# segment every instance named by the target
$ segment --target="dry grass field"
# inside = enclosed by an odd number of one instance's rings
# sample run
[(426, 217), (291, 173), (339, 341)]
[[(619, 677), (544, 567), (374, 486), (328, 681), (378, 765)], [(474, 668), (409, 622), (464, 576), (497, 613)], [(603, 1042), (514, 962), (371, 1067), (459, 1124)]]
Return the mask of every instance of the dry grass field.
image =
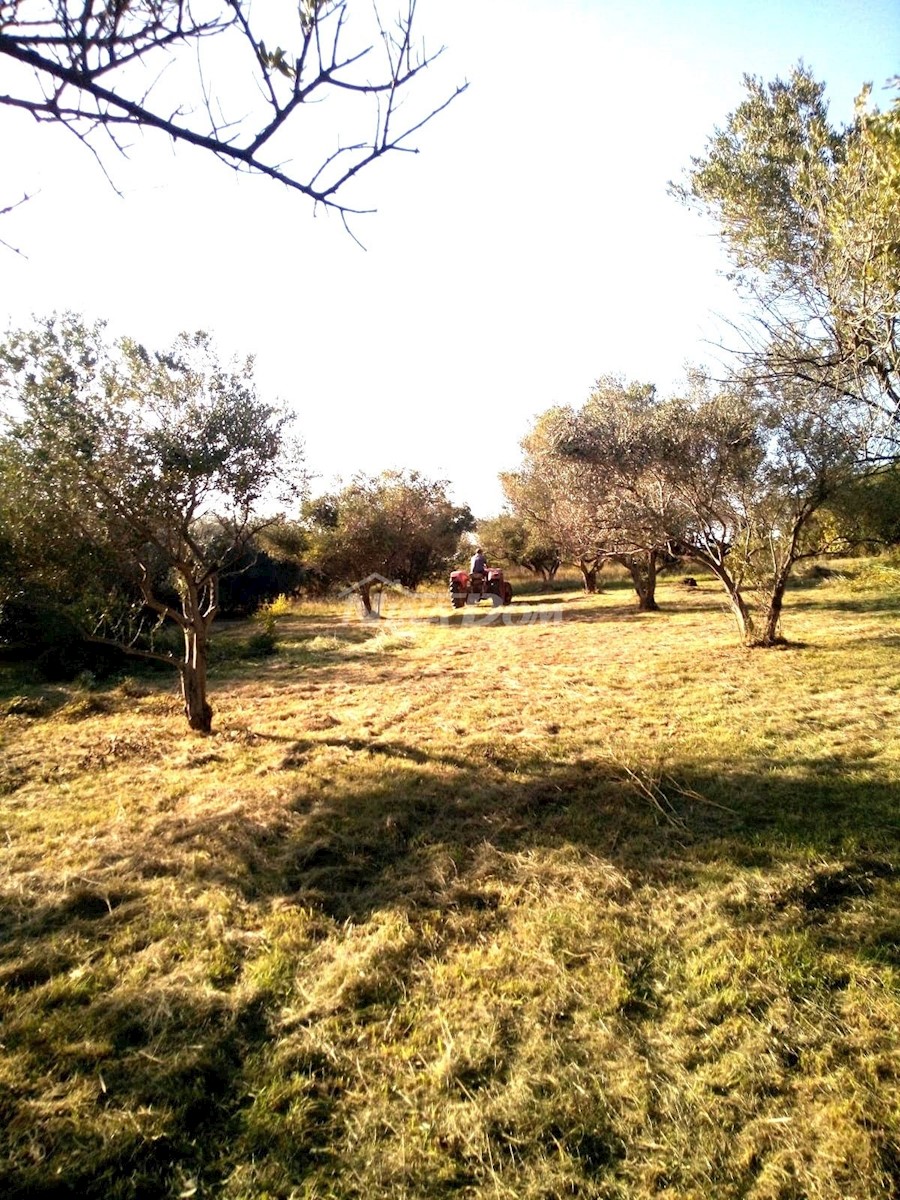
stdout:
[(870, 1200), (900, 1196), (900, 599), (896, 573), (854, 565), (843, 575), (792, 589), (785, 614), (786, 649), (751, 652), (740, 647), (716, 586), (663, 582), (660, 614), (639, 615), (623, 582), (589, 598), (570, 588), (518, 594), (511, 609), (450, 614), (442, 593), (409, 601), (387, 594), (379, 623), (350, 620), (340, 605), (303, 604), (278, 619), (279, 652), (259, 661), (240, 657), (252, 627), (220, 627), (212, 676), (214, 736), (191, 735), (168, 676), (138, 674), (105, 686), (41, 686), (8, 666), (0, 677), (0, 1195), (16, 1199), (218, 1197), (223, 1200), (560, 1199)]

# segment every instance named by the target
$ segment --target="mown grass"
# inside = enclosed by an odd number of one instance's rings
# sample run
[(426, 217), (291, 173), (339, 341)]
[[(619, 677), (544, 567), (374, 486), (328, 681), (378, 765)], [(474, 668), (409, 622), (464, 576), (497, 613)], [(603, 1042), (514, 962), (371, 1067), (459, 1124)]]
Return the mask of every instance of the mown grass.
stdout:
[(881, 576), (858, 572), (793, 590), (784, 622), (792, 647), (766, 652), (740, 649), (713, 583), (661, 585), (662, 613), (638, 615), (622, 582), (591, 598), (565, 587), (520, 595), (507, 614), (447, 614), (442, 596), (384, 600), (383, 622), (346, 621), (342, 607), (307, 604), (278, 619), (279, 652), (255, 661), (241, 656), (253, 626), (222, 627), (213, 674), (216, 734), (204, 740), (187, 732), (172, 680), (140, 677), (103, 688), (46, 688), (8, 675), (1, 697), (0, 1120), (0, 1194), (11, 1197), (435, 1198), (742, 1197), (764, 1200), (891, 1197), (900, 1193), (900, 889), (899, 598)]

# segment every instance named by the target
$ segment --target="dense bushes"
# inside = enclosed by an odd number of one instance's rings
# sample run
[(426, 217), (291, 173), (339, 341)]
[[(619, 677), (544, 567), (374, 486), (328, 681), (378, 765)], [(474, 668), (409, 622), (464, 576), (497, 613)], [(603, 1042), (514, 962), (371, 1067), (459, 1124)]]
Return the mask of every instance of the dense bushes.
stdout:
[[(15, 585), (8, 572), (5, 589), (0, 589), (0, 659), (33, 663), (43, 678), (51, 682), (68, 681), (87, 671), (103, 679), (136, 661), (121, 648), (91, 641), (79, 619), (77, 595), (73, 598), (69, 591), (25, 580)], [(233, 569), (220, 580), (220, 615), (235, 618), (250, 616), (280, 595), (295, 593), (311, 573), (296, 561), (282, 559), (251, 547)], [(135, 642), (136, 647), (181, 653), (181, 633), (170, 625), (150, 632), (156, 617), (148, 610), (143, 611), (146, 630)], [(176, 589), (161, 583), (157, 592), (175, 606), (179, 603)], [(134, 590), (131, 594), (135, 610), (135, 626), (140, 615), (138, 594)], [(272, 652), (260, 642), (253, 652), (260, 654)], [(123, 594), (130, 592), (126, 581), (118, 581)]]
[(0, 604), (0, 657), (15, 661), (33, 662), (42, 677), (49, 682), (68, 681), (87, 671), (99, 678), (104, 678), (122, 668), (127, 659), (125, 652), (117, 647), (92, 642), (85, 637), (76, 622), (54, 596), (36, 590), (24, 591)]
[(221, 577), (219, 585), (219, 615), (226, 617), (240, 617), (252, 615), (264, 604), (270, 602), (280, 595), (294, 594), (306, 579), (308, 572), (301, 563), (295, 560), (274, 557), (265, 551), (251, 546), (231, 571)]

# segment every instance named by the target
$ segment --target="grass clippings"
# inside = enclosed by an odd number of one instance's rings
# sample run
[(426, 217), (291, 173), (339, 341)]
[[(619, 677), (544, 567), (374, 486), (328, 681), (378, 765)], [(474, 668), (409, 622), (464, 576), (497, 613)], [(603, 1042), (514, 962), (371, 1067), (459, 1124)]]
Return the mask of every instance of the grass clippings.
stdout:
[[(11, 680), (0, 723), (0, 1194), (11, 1197), (221, 1197), (226, 1200), (507, 1198), (873, 1200), (900, 1192), (900, 807), (898, 603), (895, 593), (853, 589), (851, 573), (791, 591), (784, 622), (794, 644), (782, 653), (741, 649), (711, 581), (661, 586), (662, 613), (640, 615), (618, 583), (597, 596), (533, 591), (496, 616), (448, 613), (442, 595), (386, 605), (377, 627), (320, 602), (278, 614), (278, 652), (256, 661), (222, 650), (211, 669), (216, 733), (205, 740), (188, 732), (171, 680), (156, 677), (66, 694)], [(222, 629), (237, 647), (253, 627)]]

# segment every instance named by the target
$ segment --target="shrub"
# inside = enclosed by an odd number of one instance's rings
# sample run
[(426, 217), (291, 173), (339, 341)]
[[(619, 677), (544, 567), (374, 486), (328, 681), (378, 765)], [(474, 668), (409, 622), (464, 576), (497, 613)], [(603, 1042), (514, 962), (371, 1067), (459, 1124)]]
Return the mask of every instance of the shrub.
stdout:
[(262, 550), (250, 550), (236, 566), (235, 570), (222, 576), (219, 585), (219, 615), (226, 617), (252, 616), (262, 604), (271, 603), (295, 591), (300, 585), (305, 574), (304, 569), (298, 562), (274, 557)]
[(246, 640), (244, 647), (244, 656), (251, 658), (265, 657), (277, 653), (277, 639), (274, 631), (264, 629)]

